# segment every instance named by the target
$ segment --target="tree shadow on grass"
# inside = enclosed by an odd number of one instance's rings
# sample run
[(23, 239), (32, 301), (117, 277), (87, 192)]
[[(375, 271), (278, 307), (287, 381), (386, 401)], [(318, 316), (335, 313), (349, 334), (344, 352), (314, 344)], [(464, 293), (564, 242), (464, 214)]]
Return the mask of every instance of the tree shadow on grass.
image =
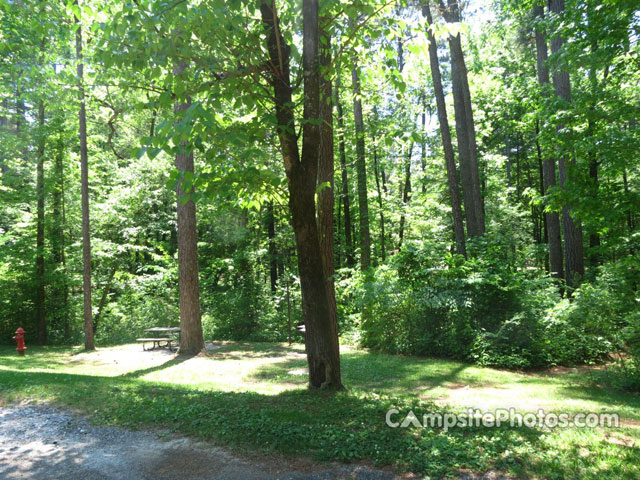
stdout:
[[(226, 392), (201, 390), (188, 386), (146, 381), (138, 377), (109, 377), (43, 372), (23, 372), (3, 370), (0, 374), (0, 394), (20, 391), (92, 413), (101, 422), (136, 427), (163, 427), (244, 450), (272, 451), (294, 455), (309, 455), (317, 459), (346, 461), (365, 460), (439, 478), (455, 474), (460, 469), (479, 472), (490, 469), (527, 471), (527, 465), (531, 464), (545, 476), (545, 462), (516, 457), (512, 452), (535, 452), (545, 454), (543, 431), (527, 428), (455, 428), (448, 431), (437, 428), (391, 428), (385, 424), (385, 415), (391, 407), (400, 410), (399, 419), (412, 410), (420, 419), (424, 413), (445, 412), (442, 408), (426, 401), (414, 398), (397, 398), (359, 391), (331, 393), (302, 389), (267, 395), (248, 392)], [(571, 478), (574, 474), (565, 463), (567, 454), (560, 452), (550, 467), (558, 478)], [(607, 460), (593, 457), (583, 459), (586, 468), (600, 472), (606, 478)], [(612, 445), (612, 455), (617, 455), (616, 446)], [(637, 454), (628, 460), (639, 460)]]
[(304, 345), (301, 347), (287, 346), (279, 344), (265, 343), (251, 343), (235, 342), (226, 344), (214, 350), (209, 351), (209, 356), (217, 360), (240, 360), (253, 359), (281, 357), (292, 354), (305, 355)]
[(607, 412), (618, 412), (621, 417), (630, 417), (636, 420), (640, 420), (640, 396), (632, 393), (594, 386), (578, 385), (567, 385), (559, 388), (563, 395), (575, 399), (590, 401), (607, 407)]
[(140, 378), (148, 374), (163, 370), (180, 364), (194, 357), (193, 356), (181, 355), (180, 356), (176, 356), (165, 362), (161, 364), (142, 369), (131, 371), (121, 375), (121, 377), (128, 378)]
[[(437, 367), (431, 370), (417, 368), (415, 364), (406, 360), (396, 361), (393, 356), (373, 355), (364, 355), (360, 352), (341, 354), (341, 367), (343, 382), (347, 387), (363, 389), (369, 391), (396, 390), (419, 390), (434, 389), (443, 385), (452, 383), (460, 380), (460, 376), (470, 365), (460, 363), (446, 364), (436, 361)], [(302, 369), (307, 366), (306, 359), (289, 358), (282, 361), (259, 366), (248, 375), (248, 379), (265, 380), (288, 381), (292, 383), (299, 383), (306, 371)], [(464, 382), (473, 386), (479, 386), (486, 383), (476, 379), (465, 378)]]

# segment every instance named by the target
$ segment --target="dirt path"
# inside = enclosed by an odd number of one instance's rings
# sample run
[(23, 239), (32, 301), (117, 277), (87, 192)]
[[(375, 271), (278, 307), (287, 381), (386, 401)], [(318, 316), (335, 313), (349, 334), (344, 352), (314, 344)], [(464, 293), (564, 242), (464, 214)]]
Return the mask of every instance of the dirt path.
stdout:
[(177, 436), (92, 425), (86, 418), (75, 416), (68, 412), (45, 406), (29, 406), (0, 407), (0, 480), (22, 479), (29, 480), (166, 480), (174, 479), (187, 480), (276, 480), (330, 480), (347, 479), (370, 480), (389, 480), (399, 478), (388, 472), (370, 469), (359, 465), (321, 464), (304, 460), (295, 460), (273, 457), (265, 459), (242, 458), (218, 447)]

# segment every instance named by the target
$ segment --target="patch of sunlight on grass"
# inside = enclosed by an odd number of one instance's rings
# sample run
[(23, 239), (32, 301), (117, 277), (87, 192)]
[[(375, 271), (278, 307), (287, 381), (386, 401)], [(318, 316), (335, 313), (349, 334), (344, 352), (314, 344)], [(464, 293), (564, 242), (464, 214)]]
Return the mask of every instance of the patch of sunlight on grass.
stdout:
[[(453, 361), (382, 354), (346, 346), (340, 347), (343, 381), (348, 390), (334, 394), (307, 390), (307, 364), (303, 346), (272, 343), (244, 343), (220, 342), (208, 345), (208, 355), (181, 358), (165, 350), (144, 352), (139, 344), (102, 348), (86, 353), (79, 349), (31, 347), (24, 358), (17, 357), (14, 347), (0, 347), (0, 403), (25, 400), (52, 402), (89, 413), (100, 422), (134, 427), (161, 426), (241, 448), (248, 445), (333, 460), (368, 459), (440, 478), (460, 468), (478, 472), (493, 468), (526, 478), (637, 479), (640, 462), (640, 396), (599, 387), (585, 370), (559, 374), (547, 372), (524, 373), (484, 368)], [(388, 408), (413, 409), (417, 412), (458, 411), (471, 406), (485, 411), (513, 407), (522, 412), (540, 409), (553, 413), (602, 412), (620, 414), (623, 428), (537, 430), (522, 428), (479, 429), (443, 431), (439, 429), (389, 429), (383, 421)]]
[[(605, 390), (593, 385), (586, 374), (555, 375), (523, 373), (485, 368), (448, 360), (386, 355), (342, 345), (341, 356), (344, 383), (350, 388), (400, 397), (415, 397), (461, 408), (472, 407), (487, 411), (512, 407), (522, 411), (566, 411), (571, 412), (608, 410), (634, 420), (640, 420), (640, 397), (625, 393)], [(208, 355), (189, 358), (178, 357), (167, 350), (143, 351), (139, 344), (102, 348), (90, 352), (60, 347), (32, 347), (24, 358), (18, 357), (10, 347), (0, 348), (0, 369), (37, 372), (64, 372), (68, 374), (110, 377), (130, 377), (143, 382), (166, 383), (212, 391), (235, 392), (254, 392), (271, 396), (288, 390), (305, 389), (307, 381), (305, 347), (299, 344), (219, 342), (209, 346)]]

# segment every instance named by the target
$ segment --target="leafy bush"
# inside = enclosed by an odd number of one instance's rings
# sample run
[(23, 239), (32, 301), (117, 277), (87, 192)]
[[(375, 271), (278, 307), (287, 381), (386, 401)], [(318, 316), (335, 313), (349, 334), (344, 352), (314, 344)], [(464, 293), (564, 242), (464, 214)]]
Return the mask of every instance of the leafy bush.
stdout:
[(504, 249), (510, 247), (494, 241), (480, 240), (472, 246), (478, 253), (471, 261), (450, 253), (442, 254), (408, 245), (396, 258), (396, 266), (378, 268), (368, 296), (371, 314), (363, 323), (362, 341), (365, 346), (392, 352), (450, 357), (490, 365), (525, 368), (544, 364), (544, 348), (540, 336), (542, 327), (538, 319), (559, 298), (552, 283), (548, 278), (537, 275), (523, 265), (519, 267), (505, 261)]
[(471, 244), (474, 256), (468, 260), (456, 255), (439, 253), (436, 249), (408, 245), (395, 257), (395, 264), (380, 267), (362, 290), (366, 305), (361, 337), (362, 344), (371, 348), (397, 353), (451, 357), (484, 365), (512, 368), (531, 368), (551, 365), (593, 363), (603, 359), (610, 353), (625, 346), (633, 359), (640, 359), (640, 330), (638, 326), (636, 290), (640, 280), (635, 262), (625, 260), (602, 267), (593, 283), (585, 283), (574, 292), (571, 300), (562, 299), (553, 281), (525, 263), (519, 264), (511, 246), (497, 238), (486, 237)]

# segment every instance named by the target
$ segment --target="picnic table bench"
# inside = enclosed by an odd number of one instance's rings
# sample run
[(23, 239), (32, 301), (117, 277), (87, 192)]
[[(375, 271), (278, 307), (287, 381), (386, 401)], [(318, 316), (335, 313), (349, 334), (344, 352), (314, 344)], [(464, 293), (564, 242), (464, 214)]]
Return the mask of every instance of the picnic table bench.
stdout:
[[(145, 332), (168, 335), (161, 337), (160, 336), (154, 337), (144, 337), (136, 339), (137, 342), (142, 343), (144, 351), (154, 350), (155, 349), (166, 348), (173, 352), (179, 345), (181, 329), (178, 327), (152, 327), (154, 328), (144, 329)], [(146, 348), (145, 344), (152, 343), (152, 348)], [(174, 335), (177, 334), (177, 338), (170, 335)]]

